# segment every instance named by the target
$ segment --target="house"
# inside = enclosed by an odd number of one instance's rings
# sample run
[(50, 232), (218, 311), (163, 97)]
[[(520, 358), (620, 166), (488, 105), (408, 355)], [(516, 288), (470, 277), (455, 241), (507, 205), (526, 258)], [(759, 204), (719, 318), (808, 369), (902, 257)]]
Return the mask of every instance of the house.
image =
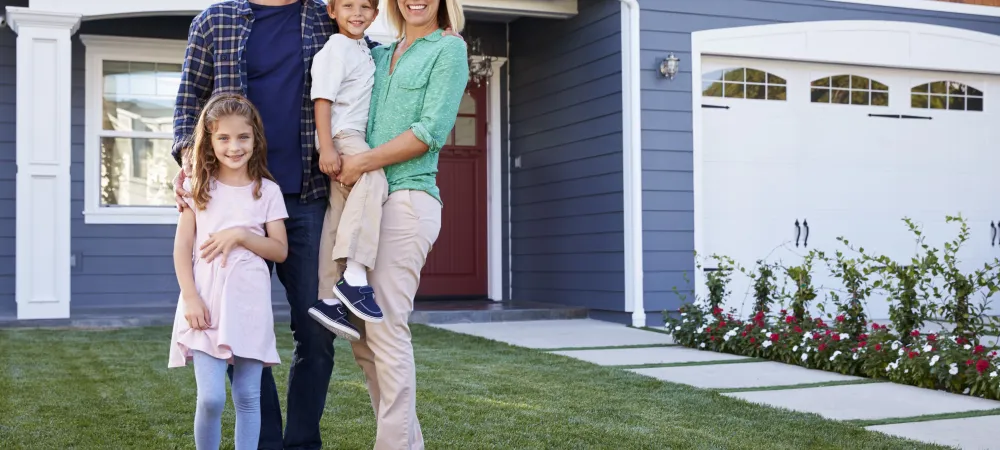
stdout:
[[(840, 234), (888, 255), (904, 255), (913, 246), (898, 218), (907, 215), (922, 220), (932, 237), (952, 237), (943, 215), (961, 211), (971, 224), (970, 263), (998, 255), (996, 234), (1000, 129), (1000, 52), (1000, 10), (977, 1), (880, 0), (464, 0), (469, 24), (464, 32), (476, 70), (463, 103), (450, 146), (442, 153), (439, 181), (446, 204), (442, 232), (424, 271), (422, 297), (541, 301), (588, 307), (592, 317), (637, 325), (662, 323), (660, 311), (679, 306), (672, 288), (703, 290), (704, 270), (696, 270), (694, 254), (724, 253), (747, 265), (760, 258), (808, 248), (833, 249)], [(214, 0), (0, 0), (6, 15), (0, 39), (0, 312), (23, 320), (68, 318), (79, 308), (174, 304), (178, 292), (170, 260), (175, 213), (169, 183), (178, 167), (169, 158), (172, 106), (190, 20)], [(381, 42), (391, 41), (393, 33), (382, 20), (370, 35)], [(745, 292), (746, 282), (734, 282), (733, 292)]]

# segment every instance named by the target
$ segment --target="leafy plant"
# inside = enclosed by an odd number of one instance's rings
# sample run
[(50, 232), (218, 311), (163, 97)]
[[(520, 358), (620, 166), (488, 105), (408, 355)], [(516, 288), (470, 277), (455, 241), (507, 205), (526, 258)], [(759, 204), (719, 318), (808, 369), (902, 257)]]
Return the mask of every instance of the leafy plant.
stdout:
[[(830, 292), (831, 300), (837, 307), (838, 318), (847, 325), (849, 332), (855, 335), (863, 333), (867, 328), (868, 319), (865, 310), (866, 301), (871, 294), (873, 288), (868, 278), (874, 270), (867, 265), (864, 259), (847, 258), (842, 251), (837, 250), (832, 261), (827, 260), (832, 275), (840, 279), (846, 291), (844, 294), (846, 299), (842, 301), (836, 292)], [(839, 241), (849, 246), (850, 242), (842, 237), (837, 237)], [(824, 254), (820, 253), (820, 257), (826, 259)], [(863, 247), (859, 250), (863, 253)]]
[(815, 256), (815, 253), (809, 253), (805, 257), (801, 265), (789, 267), (785, 269), (787, 276), (796, 284), (796, 289), (792, 296), (790, 307), (794, 316), (800, 319), (807, 317), (807, 310), (809, 303), (817, 297), (817, 293), (815, 288), (812, 284), (812, 261)]
[(757, 261), (756, 273), (750, 274), (750, 278), (753, 280), (754, 300), (753, 312), (755, 315), (760, 312), (766, 314), (770, 312), (770, 304), (773, 302), (777, 288), (775, 281), (776, 277), (774, 271), (774, 267), (762, 261)]

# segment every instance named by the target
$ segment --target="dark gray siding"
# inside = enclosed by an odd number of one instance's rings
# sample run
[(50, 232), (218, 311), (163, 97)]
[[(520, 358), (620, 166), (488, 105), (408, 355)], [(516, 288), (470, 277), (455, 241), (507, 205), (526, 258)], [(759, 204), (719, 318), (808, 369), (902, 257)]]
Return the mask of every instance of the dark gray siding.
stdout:
[[(693, 275), (693, 182), (691, 88), (691, 33), (696, 31), (773, 23), (830, 20), (879, 20), (921, 22), (1000, 34), (1000, 19), (891, 8), (875, 7), (819, 0), (640, 0), (642, 11), (641, 21), (642, 105), (643, 178), (645, 294), (645, 304), (650, 324), (662, 323), (661, 310), (678, 308), (680, 300), (671, 292), (674, 285), (683, 290), (686, 285), (682, 274)], [(681, 58), (680, 73), (671, 81), (660, 76), (657, 70), (660, 62), (671, 51)]]
[(579, 0), (579, 15), (567, 20), (519, 19), (510, 25), (511, 80), (510, 84), (511, 156), (521, 160), (521, 168), (512, 168), (511, 182), (513, 277), (513, 299), (552, 302), (606, 310), (624, 310), (623, 252), (622, 149), (620, 6), (616, 0)]
[[(73, 55), (73, 73), (72, 196), (72, 251), (78, 261), (72, 272), (72, 308), (148, 305), (153, 306), (168, 306), (176, 303), (177, 285), (173, 271), (172, 250), (174, 227), (169, 225), (100, 225), (86, 224), (82, 213), (84, 206), (85, 48), (78, 38), (74, 36)], [(79, 34), (91, 34), (175, 39), (185, 39), (192, 17), (154, 17), (83, 22)], [(506, 56), (506, 25), (502, 23), (473, 23), (468, 24), (468, 30), (481, 38), (484, 51), (495, 56)], [(275, 303), (284, 303), (284, 290), (275, 275), (273, 282)], [(3, 227), (4, 197), (0, 197), (0, 240), (8, 234)], [(4, 189), (4, 168), (0, 168), (0, 196), (8, 195)], [(3, 265), (0, 269), (0, 289), (6, 286), (3, 276), (7, 267)], [(6, 258), (5, 240), (0, 241), (0, 258)], [(12, 303), (13, 279), (11, 275), (10, 288)], [(7, 151), (1, 139), (0, 152)], [(13, 256), (13, 238), (8, 252)], [(4, 291), (0, 290), (0, 301), (4, 298)], [(0, 108), (0, 121), (5, 118)], [(12, 180), (14, 170), (8, 169)], [(5, 158), (7, 153), (0, 153), (0, 158)], [(0, 89), (7, 89), (6, 85), (0, 84)], [(11, 180), (11, 199), (14, 184)], [(11, 200), (11, 217), (14, 212)], [(13, 146), (10, 154), (13, 161)]]
[[(0, 30), (0, 316), (16, 314), (15, 291), (15, 243), (16, 149), (15, 143), (16, 115), (16, 35), (8, 26)], [(28, 0), (0, 0), (0, 13), (8, 6), (27, 7)]]

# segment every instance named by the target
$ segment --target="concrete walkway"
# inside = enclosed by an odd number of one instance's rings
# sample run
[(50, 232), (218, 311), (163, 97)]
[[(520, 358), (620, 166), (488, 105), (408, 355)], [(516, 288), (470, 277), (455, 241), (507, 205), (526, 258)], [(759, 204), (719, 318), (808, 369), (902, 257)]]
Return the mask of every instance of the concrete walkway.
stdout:
[[(1000, 424), (1000, 402), (937, 391), (808, 369), (796, 366), (674, 346), (671, 337), (665, 334), (630, 328), (617, 324), (587, 319), (545, 321), (434, 325), (438, 328), (481, 337), (514, 345), (542, 350), (604, 366), (614, 366), (666, 381), (721, 391), (724, 395), (770, 406), (817, 414), (834, 420), (864, 420), (867, 429), (911, 439), (965, 449), (1000, 449), (1000, 441), (994, 432)], [(928, 416), (941, 414), (979, 416), (941, 419)]]

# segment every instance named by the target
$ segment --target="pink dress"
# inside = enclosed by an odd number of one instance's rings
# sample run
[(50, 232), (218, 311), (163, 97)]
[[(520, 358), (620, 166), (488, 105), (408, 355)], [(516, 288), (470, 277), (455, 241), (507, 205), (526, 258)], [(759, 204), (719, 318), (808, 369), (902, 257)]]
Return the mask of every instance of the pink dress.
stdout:
[(201, 351), (214, 357), (232, 362), (233, 355), (261, 361), (268, 367), (281, 363), (276, 347), (271, 299), (271, 277), (264, 259), (243, 247), (238, 247), (229, 253), (226, 268), (221, 266), (221, 256), (209, 263), (200, 258), (198, 248), (212, 233), (236, 226), (246, 227), (260, 236), (265, 236), (265, 223), (288, 218), (281, 191), (276, 183), (264, 178), (259, 199), (253, 199), (254, 182), (244, 187), (229, 186), (215, 181), (210, 191), (211, 198), (205, 210), (198, 210), (191, 199), (186, 199), (196, 215), (196, 240), (192, 257), (196, 288), (211, 315), (211, 327), (205, 330), (191, 329), (184, 317), (184, 302), (179, 298), (170, 345), (168, 367), (182, 367), (193, 358), (193, 350)]

